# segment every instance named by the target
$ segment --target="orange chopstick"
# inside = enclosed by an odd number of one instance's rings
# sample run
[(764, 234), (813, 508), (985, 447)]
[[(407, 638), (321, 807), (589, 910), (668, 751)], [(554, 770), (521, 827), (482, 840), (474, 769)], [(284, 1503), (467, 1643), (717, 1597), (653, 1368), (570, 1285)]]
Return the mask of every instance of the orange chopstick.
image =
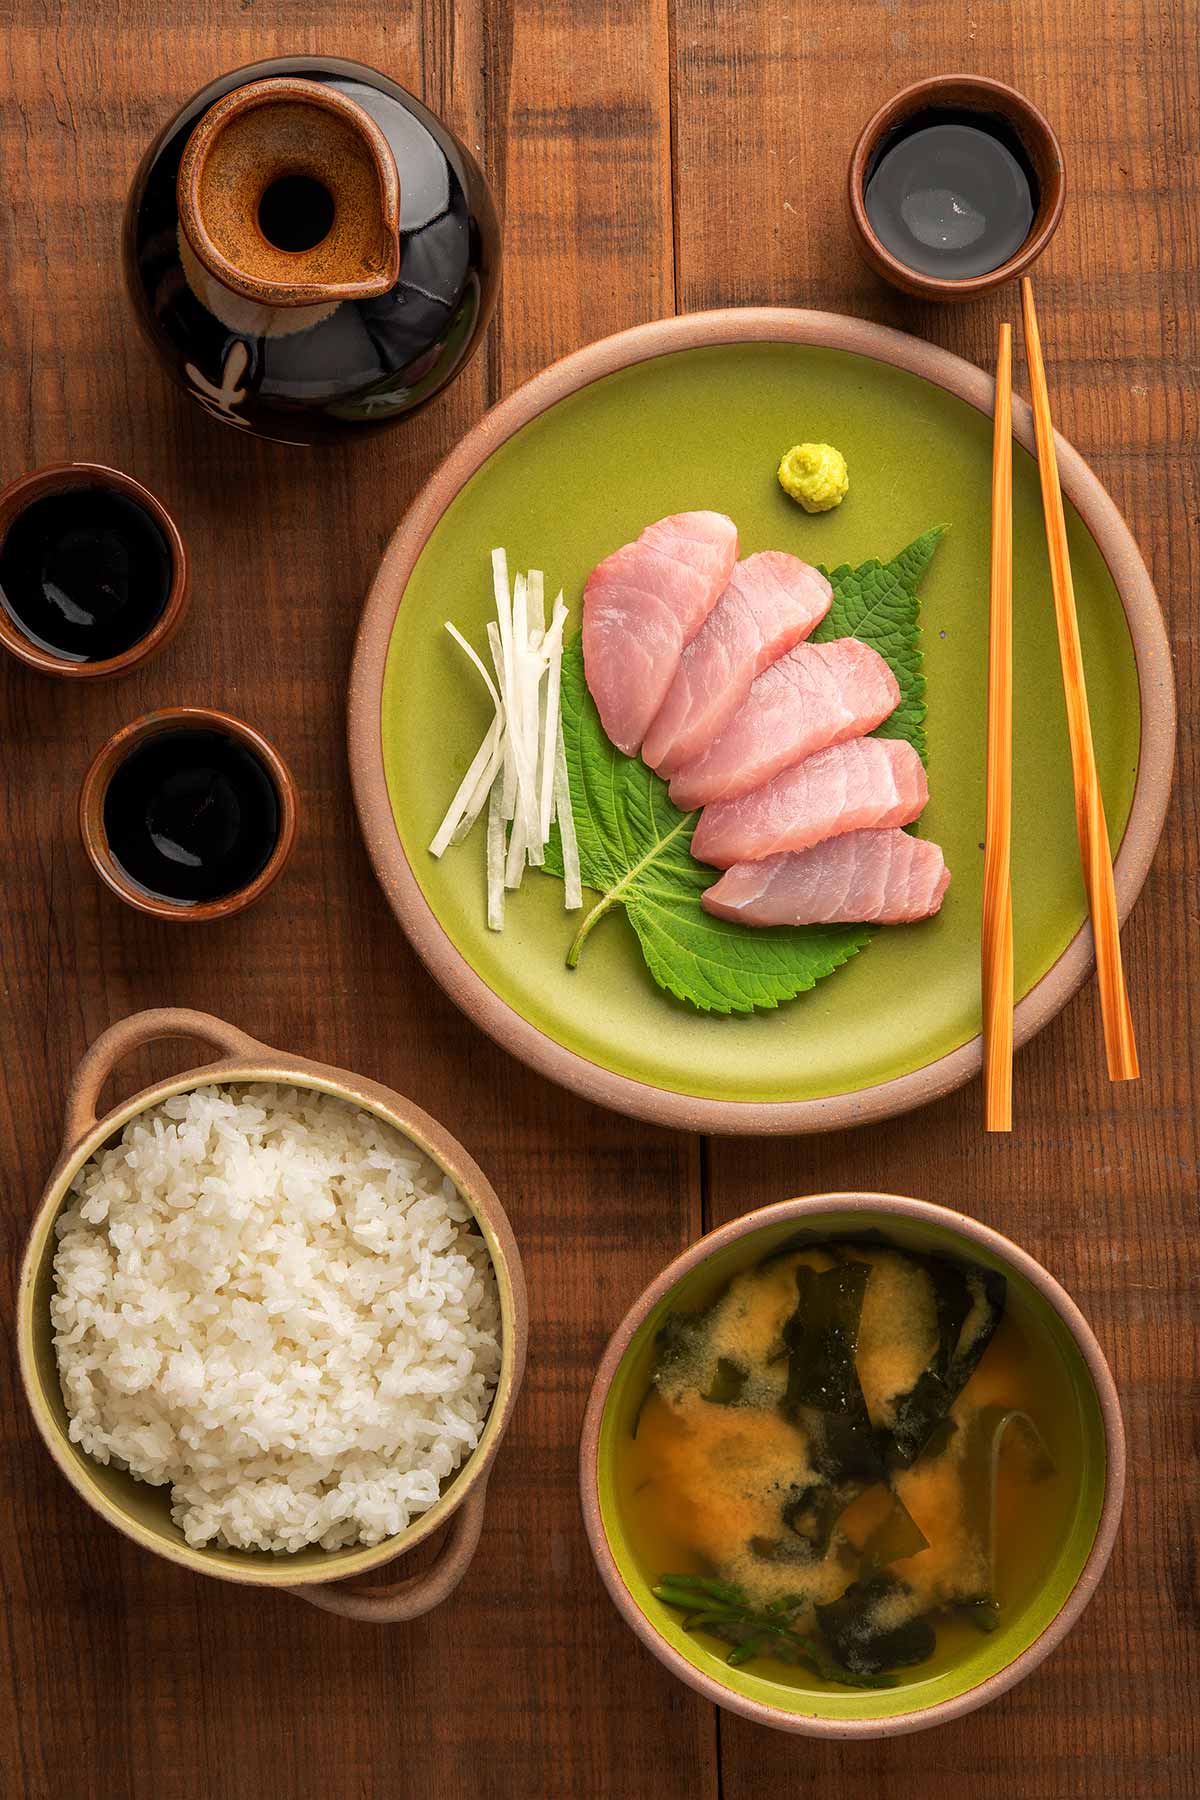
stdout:
[(1000, 326), (995, 390), (992, 489), (985, 843), (981, 961), (984, 1063), (984, 1117), (987, 1131), (1012, 1130), (1013, 960), (1011, 869), (1012, 729), (1012, 327), (1004, 322)]
[(1110, 847), (1095, 759), (1052, 422), (1031, 281), (1024, 276), (1021, 283), (1025, 341), (1031, 388), (1041, 486), (1067, 712), (1078, 833), (1086, 891), (1093, 930), (1108, 1069), (1111, 1080), (1137, 1079), (1140, 1070), (1122, 962)]

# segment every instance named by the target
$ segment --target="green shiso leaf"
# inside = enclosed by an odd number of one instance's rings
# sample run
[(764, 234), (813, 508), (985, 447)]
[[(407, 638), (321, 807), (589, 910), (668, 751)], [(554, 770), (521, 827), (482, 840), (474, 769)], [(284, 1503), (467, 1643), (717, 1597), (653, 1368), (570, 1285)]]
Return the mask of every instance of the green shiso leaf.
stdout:
[[(667, 784), (638, 758), (625, 757), (607, 738), (586, 684), (579, 633), (564, 650), (561, 686), (562, 730), (582, 879), (600, 898), (585, 916), (566, 959), (575, 968), (591, 932), (605, 914), (622, 906), (637, 936), (649, 973), (662, 989), (701, 1010), (724, 1015), (773, 1008), (809, 990), (867, 944), (872, 928), (854, 925), (754, 928), (709, 916), (699, 899), (720, 873), (691, 857), (691, 837), (699, 813), (683, 813), (670, 802)], [(815, 640), (854, 635), (877, 649), (892, 667), (901, 688), (900, 705), (875, 735), (905, 738), (925, 758), (923, 681), (916, 589), (946, 528), (934, 527), (885, 565), (874, 559), (853, 570), (847, 564), (829, 574), (835, 598)], [(562, 878), (561, 848), (556, 830), (546, 848), (544, 872)]]
[(907, 740), (926, 761), (924, 681), (920, 643), (918, 587), (947, 527), (932, 527), (885, 565), (874, 559), (853, 570), (846, 564), (828, 573), (835, 595), (829, 612), (811, 638), (816, 642), (854, 635), (877, 650), (891, 666), (900, 688), (900, 700), (894, 712), (870, 735)]

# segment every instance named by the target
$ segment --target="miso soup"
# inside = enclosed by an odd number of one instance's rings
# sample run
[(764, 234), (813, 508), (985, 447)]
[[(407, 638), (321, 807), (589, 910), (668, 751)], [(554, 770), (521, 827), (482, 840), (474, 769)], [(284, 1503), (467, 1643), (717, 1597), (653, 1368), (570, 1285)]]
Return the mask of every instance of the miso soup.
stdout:
[(617, 1442), (617, 1495), (628, 1540), (657, 1596), (719, 1656), (798, 1687), (878, 1687), (941, 1672), (1032, 1599), (1069, 1533), (1078, 1497), (1082, 1450), (1081, 1425), (1068, 1371), (1034, 1312), (995, 1270), (895, 1247), (879, 1238), (829, 1241), (786, 1250), (734, 1277), (702, 1312), (672, 1314), (657, 1338), (645, 1397)]

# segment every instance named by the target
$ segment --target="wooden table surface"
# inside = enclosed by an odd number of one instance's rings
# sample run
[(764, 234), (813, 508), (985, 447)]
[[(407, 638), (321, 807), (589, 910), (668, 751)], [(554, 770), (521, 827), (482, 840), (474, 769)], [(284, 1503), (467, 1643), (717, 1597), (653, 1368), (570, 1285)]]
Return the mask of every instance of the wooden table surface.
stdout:
[[(0, 1360), (0, 1791), (59, 1800), (349, 1796), (889, 1796), (889, 1800), (1107, 1800), (1194, 1795), (1196, 1651), (1196, 744), (1198, 174), (1196, 0), (841, 0), (824, 8), (791, 0), (396, 0), (10, 1), (1, 39), (0, 478), (70, 455), (111, 462), (149, 480), (174, 505), (193, 554), (194, 609), (175, 645), (138, 675), (89, 693), (0, 666), (3, 1078), (0, 1103), (6, 1322), (23, 1233), (57, 1146), (65, 1084), (86, 1043), (115, 1018), (151, 1004), (207, 1007), (271, 1042), (380, 1077), (445, 1119), (492, 1176), (523, 1247), (533, 1309), (529, 1373), (494, 1481), (481, 1554), (455, 1598), (421, 1624), (387, 1630), (339, 1622), (291, 1600), (199, 1580), (134, 1549), (85, 1510), (35, 1441), (10, 1353)], [(1091, 985), (1018, 1059), (1013, 1139), (984, 1139), (977, 1085), (904, 1120), (841, 1135), (774, 1142), (700, 1141), (597, 1111), (528, 1072), (458, 1014), (409, 951), (376, 886), (355, 826), (343, 747), (346, 676), (359, 604), (392, 526), (436, 462), (487, 406), (553, 358), (603, 334), (674, 311), (757, 302), (830, 308), (889, 322), (988, 363), (1003, 299), (937, 311), (885, 290), (855, 260), (842, 213), (842, 173), (857, 127), (890, 90), (952, 67), (1009, 78), (1044, 106), (1063, 137), (1070, 185), (1065, 221), (1037, 277), (1059, 426), (1097, 467), (1140, 538), (1168, 616), (1182, 689), (1180, 763), (1167, 837), (1125, 937), (1145, 1077), (1134, 1087), (1108, 1085)], [(778, 1197), (836, 1188), (877, 1188), (950, 1200), (1014, 1236), (1064, 1281), (1094, 1325), (1124, 1394), (1132, 1464), (1124, 1527), (1108, 1577), (1077, 1631), (1029, 1681), (981, 1714), (911, 1738), (835, 1747), (760, 1730), (709, 1707), (637, 1647), (599, 1585), (578, 1518), (575, 1446), (589, 1380), (607, 1335), (648, 1278), (704, 1228)], [(140, 150), (184, 98), (216, 73), (264, 55), (323, 50), (384, 68), (447, 117), (487, 168), (507, 223), (504, 297), (483, 353), (451, 392), (411, 425), (335, 451), (299, 454), (223, 431), (166, 383), (134, 329), (117, 263), (122, 199)], [(303, 793), (302, 843), (285, 881), (257, 910), (222, 925), (179, 930), (136, 917), (96, 884), (73, 824), (77, 785), (91, 754), (119, 723), (166, 702), (214, 702), (256, 721), (291, 759)], [(187, 1055), (178, 1045), (121, 1073), (125, 1091)]]

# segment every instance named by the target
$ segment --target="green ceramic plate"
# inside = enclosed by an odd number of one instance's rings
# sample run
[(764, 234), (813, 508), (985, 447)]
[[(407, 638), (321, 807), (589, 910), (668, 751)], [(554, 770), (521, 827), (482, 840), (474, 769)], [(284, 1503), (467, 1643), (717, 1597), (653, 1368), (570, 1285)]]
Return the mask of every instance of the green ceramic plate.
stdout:
[[(824, 314), (765, 311), (702, 315), (627, 332), (557, 365), (486, 417), (435, 476), (394, 538), (365, 611), (352, 684), (351, 751), (359, 810), (376, 867), (402, 922), (437, 976), (480, 1023), (527, 1060), (587, 1094), (648, 1117), (717, 1130), (802, 1130), (884, 1115), (947, 1090), (977, 1069), (991, 446), (990, 380), (949, 354), (885, 329)], [(935, 522), (951, 526), (922, 588), (931, 799), (921, 829), (942, 844), (954, 879), (940, 916), (920, 926), (883, 930), (848, 966), (775, 1013), (713, 1019), (672, 1000), (653, 984), (622, 913), (597, 927), (575, 973), (563, 961), (575, 930), (557, 882), (531, 873), (510, 906), (503, 935), (485, 928), (483, 827), (438, 862), (425, 849), (489, 718), (487, 703), (441, 623), (449, 616), (478, 645), (491, 609), (489, 549), (504, 544), (512, 569), (539, 565), (578, 615), (582, 585), (593, 563), (663, 513), (706, 506), (728, 512), (739, 526), (743, 553), (775, 546), (827, 566), (891, 555)], [(1089, 967), (1066, 729), (1036, 463), (1018, 446), (1014, 471), (1015, 689), (1014, 899), (1019, 1038), (1060, 1007)], [(1123, 912), (1133, 903), (1161, 827), (1174, 736), (1170, 673), (1161, 616), (1130, 533), (1084, 463), (1063, 445), (1062, 470), (1099, 768), (1113, 844), (1126, 840), (1117, 885)], [(802, 437), (836, 442), (851, 468), (851, 493), (837, 512), (810, 518), (783, 495), (773, 474), (782, 450)]]
[[(593, 1386), (582, 1433), (581, 1489), (585, 1526), (602, 1575), (623, 1616), (656, 1656), (708, 1697), (758, 1721), (797, 1731), (856, 1737), (911, 1730), (957, 1716), (1002, 1692), (1034, 1667), (1075, 1622), (1101, 1577), (1114, 1541), (1122, 1505), (1125, 1457), (1123, 1428), (1113, 1379), (1091, 1331), (1067, 1295), (1039, 1264), (996, 1232), (941, 1207), (893, 1196), (829, 1195), (782, 1203), (734, 1222), (693, 1246), (643, 1293), (610, 1341)], [(651, 1590), (663, 1571), (646, 1567), (629, 1533), (616, 1473), (622, 1439), (630, 1432), (652, 1370), (656, 1336), (669, 1313), (701, 1309), (733, 1277), (800, 1231), (833, 1238), (874, 1230), (908, 1250), (982, 1262), (1003, 1272), (1008, 1282), (1008, 1305), (1035, 1356), (1055, 1359), (1054, 1383), (1061, 1392), (1054, 1455), (1075, 1486), (1062, 1531), (1034, 1588), (1017, 1602), (994, 1633), (971, 1640), (949, 1660), (900, 1672), (886, 1690), (863, 1691), (792, 1680), (769, 1662), (730, 1668), (719, 1640), (684, 1629), (679, 1613), (656, 1600)]]

